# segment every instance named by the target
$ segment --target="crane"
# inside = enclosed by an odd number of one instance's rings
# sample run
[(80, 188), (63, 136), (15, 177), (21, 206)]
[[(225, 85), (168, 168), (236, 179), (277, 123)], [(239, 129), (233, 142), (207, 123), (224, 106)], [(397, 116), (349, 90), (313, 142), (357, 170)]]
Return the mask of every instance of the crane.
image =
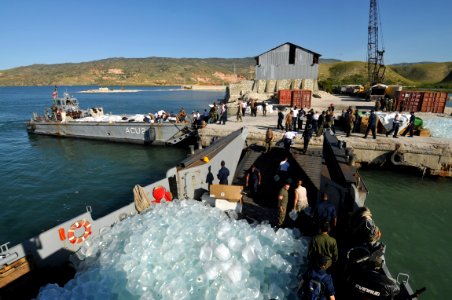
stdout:
[(368, 67), (368, 84), (372, 86), (383, 81), (385, 73), (385, 66), (383, 60), (383, 56), (385, 51), (384, 48), (379, 49), (379, 34), (381, 30), (381, 23), (379, 18), (378, 11), (377, 0), (370, 0), (369, 20), (368, 29), (368, 51), (367, 55)]

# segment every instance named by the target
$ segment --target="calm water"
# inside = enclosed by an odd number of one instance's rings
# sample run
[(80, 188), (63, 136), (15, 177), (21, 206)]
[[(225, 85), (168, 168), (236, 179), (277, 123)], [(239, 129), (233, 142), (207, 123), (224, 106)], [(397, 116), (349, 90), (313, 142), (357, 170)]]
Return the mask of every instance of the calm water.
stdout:
[[(166, 171), (185, 156), (188, 150), (172, 147), (153, 147), (147, 146), (72, 139), (62, 139), (43, 136), (27, 135), (25, 123), (31, 117), (33, 112), (44, 113), (44, 108), (50, 106), (53, 87), (34, 87), (8, 88), (0, 87), (0, 245), (9, 241), (11, 246), (54, 226), (85, 211), (86, 205), (92, 205), (94, 218), (99, 217), (113, 210), (131, 202), (133, 198), (132, 190), (135, 184), (145, 185), (164, 177)], [(169, 91), (169, 88), (147, 88), (147, 92), (115, 94), (74, 94), (79, 100), (82, 107), (103, 106), (106, 112), (121, 113), (141, 113), (154, 112), (160, 109), (177, 112), (182, 105), (189, 113), (194, 109), (203, 109), (210, 103), (224, 96), (224, 92), (188, 91)], [(67, 91), (72, 93), (92, 87), (68, 87)], [(59, 88), (61, 93), (67, 88)]]
[[(9, 242), (13, 245), (37, 234), (83, 212), (86, 205), (92, 205), (94, 218), (99, 217), (132, 201), (133, 197), (132, 189), (135, 184), (145, 185), (163, 177), (167, 169), (182, 159), (188, 152), (184, 149), (165, 147), (150, 147), (134, 145), (28, 135), (24, 125), (34, 112), (43, 112), (49, 105), (53, 87), (0, 88), (0, 243)], [(387, 246), (387, 262), (394, 275), (399, 272), (410, 273), (413, 288), (427, 286), (428, 290), (421, 299), (440, 299), (452, 293), (452, 241), (450, 218), (452, 210), (452, 181), (448, 179), (431, 179), (386, 171), (362, 170), (362, 174), (371, 192), (367, 203), (374, 213), (374, 218), (383, 232), (383, 239)], [(74, 94), (79, 100), (82, 107), (103, 106), (106, 112), (121, 113), (146, 113), (162, 109), (177, 112), (181, 105), (188, 111), (205, 108), (208, 104), (223, 96), (223, 92), (189, 91), (172, 91), (168, 88), (146, 88), (146, 92), (119, 94)], [(67, 87), (70, 93), (95, 87)], [(60, 93), (66, 89), (60, 87)]]
[(399, 272), (410, 274), (410, 283), (415, 290), (426, 285), (427, 290), (420, 299), (447, 299), (452, 292), (452, 245), (451, 222), (450, 218), (452, 211), (452, 180), (444, 178), (421, 178), (415, 175), (394, 173), (390, 171), (360, 170), (370, 191), (366, 204), (373, 212), (375, 221), (382, 231), (382, 240), (387, 244), (386, 258), (389, 268), (395, 277)]

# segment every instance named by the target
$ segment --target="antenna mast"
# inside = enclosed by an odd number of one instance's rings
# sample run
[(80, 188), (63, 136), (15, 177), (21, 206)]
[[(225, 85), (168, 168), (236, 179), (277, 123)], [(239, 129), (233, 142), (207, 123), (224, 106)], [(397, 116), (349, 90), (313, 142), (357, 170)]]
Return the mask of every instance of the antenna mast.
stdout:
[(384, 49), (379, 50), (379, 24), (381, 27), (381, 23), (379, 22), (377, 0), (370, 0), (369, 20), (368, 31), (368, 52), (367, 56), (368, 64), (368, 82), (372, 85), (383, 82), (385, 71), (385, 66), (383, 61)]

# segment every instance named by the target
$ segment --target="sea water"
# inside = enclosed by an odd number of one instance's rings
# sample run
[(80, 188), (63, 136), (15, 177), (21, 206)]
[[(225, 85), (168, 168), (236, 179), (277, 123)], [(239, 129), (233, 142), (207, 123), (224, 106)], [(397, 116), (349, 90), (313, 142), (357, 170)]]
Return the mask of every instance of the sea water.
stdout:
[(423, 178), (418, 174), (398, 173), (382, 170), (361, 170), (360, 172), (370, 192), (365, 203), (371, 210), (375, 221), (382, 231), (382, 241), (387, 244), (386, 255), (386, 262), (394, 277), (399, 273), (406, 273), (410, 275), (410, 283), (414, 290), (426, 286), (427, 290), (420, 299), (445, 299), (452, 293), (452, 287), (450, 283), (452, 279), (452, 245), (451, 222), (450, 218), (452, 211), (452, 180), (448, 178)]
[[(93, 206), (93, 216), (97, 218), (133, 201), (132, 189), (135, 184), (145, 185), (165, 177), (165, 171), (186, 156), (187, 150), (171, 147), (154, 147), (73, 139), (65, 139), (27, 134), (25, 122), (31, 118), (33, 112), (43, 112), (45, 107), (50, 106), (53, 87), (0, 87), (0, 244), (11, 241), (11, 246), (50, 228), (85, 211), (86, 204)], [(408, 174), (376, 170), (363, 170), (362, 173), (370, 191), (367, 203), (374, 212), (374, 218), (383, 232), (383, 241), (388, 244), (387, 261), (392, 273), (404, 272), (411, 274), (410, 281), (414, 288), (427, 287), (427, 291), (421, 299), (439, 299), (452, 293), (450, 282), (452, 237), (450, 233), (449, 216), (452, 211), (452, 203), (450, 199), (452, 184), (450, 179), (430, 179)], [(150, 91), (135, 93), (113, 94), (74, 94), (83, 107), (103, 106), (106, 112), (131, 114), (152, 112), (163, 109), (175, 112), (182, 106), (189, 112), (194, 109), (202, 110), (214, 101), (225, 96), (222, 92), (179, 90), (172, 88), (142, 88)], [(224, 245), (231, 249), (241, 246), (240, 242), (233, 239)], [(97, 87), (67, 87), (70, 93)], [(254, 256), (244, 254), (251, 261)], [(59, 87), (60, 93), (67, 88)], [(264, 234), (274, 235), (270, 230)], [(203, 253), (209, 257), (210, 252)]]
[[(26, 121), (32, 117), (33, 112), (43, 114), (45, 108), (51, 107), (53, 87), (0, 87), (0, 244), (10, 242), (10, 247), (84, 212), (87, 206), (92, 206), (94, 218), (102, 216), (133, 201), (132, 190), (135, 184), (146, 185), (164, 177), (167, 170), (186, 156), (188, 150), (175, 147), (160, 147), (41, 136), (28, 134), (26, 130)], [(179, 90), (174, 87), (140, 88), (146, 91), (137, 93), (99, 94), (78, 94), (79, 91), (98, 87), (73, 87), (59, 87), (59, 94), (67, 91), (78, 99), (82, 108), (103, 106), (105, 112), (117, 114), (130, 114), (155, 112), (161, 109), (176, 113), (182, 106), (189, 114), (194, 110), (202, 111), (210, 104), (224, 96), (224, 92), (194, 91)]]

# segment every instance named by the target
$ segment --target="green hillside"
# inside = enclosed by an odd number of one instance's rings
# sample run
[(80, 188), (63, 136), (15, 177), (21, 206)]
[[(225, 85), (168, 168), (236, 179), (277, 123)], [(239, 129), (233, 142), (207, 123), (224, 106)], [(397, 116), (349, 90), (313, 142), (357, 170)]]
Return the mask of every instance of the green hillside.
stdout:
[(403, 66), (393, 66), (392, 68), (399, 74), (404, 77), (409, 78), (414, 81), (424, 83), (435, 83), (442, 82), (449, 74), (452, 70), (452, 63), (451, 62), (447, 63), (430, 63), (418, 64)]
[[(239, 58), (235, 59), (213, 58), (206, 59), (149, 57), (150, 58), (113, 58), (90, 62), (47, 65), (33, 65), (0, 71), (0, 86), (68, 85), (97, 85), (101, 86), (124, 85), (189, 85), (193, 84), (208, 85), (218, 85), (231, 83), (246, 79), (253, 79), (255, 62), (253, 58)], [(427, 63), (405, 64), (387, 66), (385, 76), (385, 83), (422, 87), (452, 87), (452, 61), (442, 63)], [(339, 84), (365, 84), (367, 80), (367, 63), (358, 61), (346, 62), (332, 59), (326, 59), (321, 61), (319, 69), (319, 82), (326, 82), (330, 85)]]
[(42, 85), (171, 85), (194, 84), (224, 84), (254, 77), (254, 59), (250, 58), (230, 59), (216, 58), (202, 59), (182, 58), (178, 59), (172, 58), (151, 57), (134, 59), (126, 58), (114, 58), (89, 62), (46, 65), (33, 65), (0, 71), (0, 85), (7, 86)]

